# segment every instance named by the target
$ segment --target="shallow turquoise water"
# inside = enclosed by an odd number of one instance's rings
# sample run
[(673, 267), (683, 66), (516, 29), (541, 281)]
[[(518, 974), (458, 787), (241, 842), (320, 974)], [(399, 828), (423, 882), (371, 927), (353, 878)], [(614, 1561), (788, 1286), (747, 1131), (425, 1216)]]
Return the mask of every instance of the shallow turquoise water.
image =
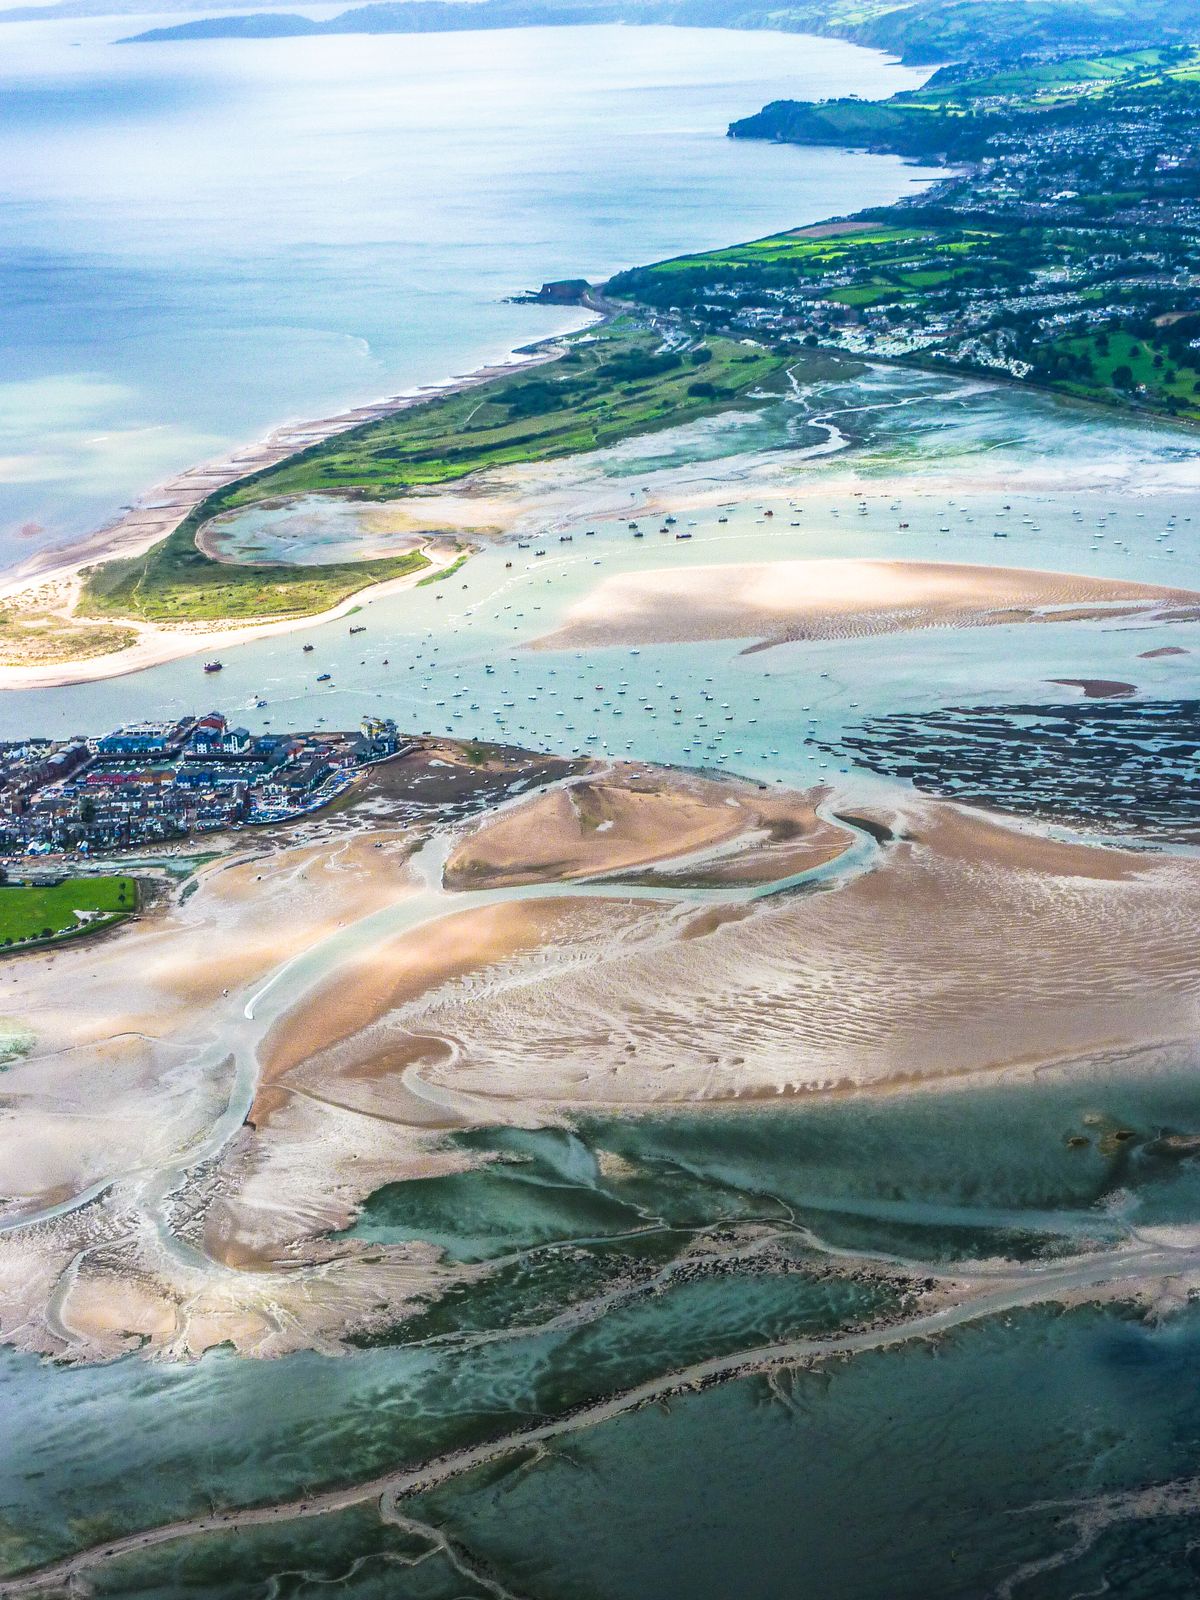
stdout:
[(206, 550), (224, 560), (281, 562), (290, 565), (318, 565), (348, 560), (366, 560), (406, 553), (414, 541), (414, 535), (395, 531), (396, 521), (380, 503), (312, 495), (302, 496), (272, 506), (248, 508), (246, 514), (210, 525), (206, 535)]
[[(1078, 694), (1050, 680), (1093, 676), (1131, 682), (1148, 698), (1192, 695), (1200, 623), (1151, 626), (1144, 620), (954, 629), (814, 641), (746, 654), (747, 641), (530, 652), (525, 646), (554, 627), (571, 603), (606, 576), (672, 565), (836, 557), (970, 562), (1040, 568), (1193, 587), (1200, 516), (1192, 488), (1200, 457), (1191, 435), (1088, 414), (1036, 395), (908, 373), (875, 371), (839, 386), (818, 385), (798, 403), (775, 402), (747, 420), (675, 430), (665, 466), (663, 440), (639, 441), (601, 457), (601, 473), (631, 511), (556, 523), (522, 551), (514, 539), (481, 551), (452, 580), (365, 603), (355, 618), (223, 650), (220, 680), (204, 677), (198, 657), (118, 679), (57, 690), (9, 692), (0, 703), (0, 736), (106, 728), (129, 718), (190, 712), (210, 702), (251, 728), (348, 727), (366, 713), (392, 716), (406, 729), (724, 769), (763, 779), (804, 784), (835, 777), (846, 789), (853, 764), (826, 749), (873, 715), (954, 705), (1061, 702)], [(693, 536), (684, 546), (659, 534), (655, 517), (639, 542), (626, 527), (650, 485), (664, 499), (709, 487), (715, 435), (722, 451), (745, 446), (718, 501), (685, 516)], [(794, 515), (777, 499), (773, 520), (763, 517), (764, 500), (736, 480), (738, 464), (763, 463), (793, 486)], [(813, 458), (811, 417), (828, 402), (859, 442), (851, 452)], [(875, 482), (900, 450), (911, 457), (911, 474), (899, 488)], [(827, 487), (829, 474), (858, 470), (867, 500)], [(1144, 653), (1165, 644), (1192, 652), (1146, 661)], [(879, 780), (854, 772), (854, 787), (872, 789)]]
[[(1060, 1506), (1038, 1507), (1042, 1501), (1082, 1499), (1192, 1472), (1200, 1442), (1200, 1415), (1190, 1377), (1200, 1340), (1200, 1318), (1193, 1312), (1161, 1331), (1133, 1325), (1108, 1312), (1029, 1313), (955, 1334), (933, 1347), (872, 1354), (827, 1373), (797, 1376), (785, 1405), (753, 1379), (673, 1401), (669, 1417), (651, 1408), (572, 1440), (569, 1449), (524, 1473), (453, 1486), (413, 1510), (446, 1525), (473, 1553), (495, 1565), (516, 1593), (640, 1600), (677, 1592), (692, 1596), (859, 1600), (976, 1597), (992, 1593), (1024, 1564), (1071, 1545), (1074, 1531)], [(1166, 1522), (1117, 1524), (1105, 1549), (1015, 1590), (1023, 1599), (1102, 1592), (1106, 1566), (1110, 1594), (1194, 1594), (1197, 1578), (1193, 1549), (1200, 1513)]]
[[(1060, 1556), (1078, 1540), (1072, 1510), (1191, 1472), (1200, 1438), (1200, 1417), (1191, 1380), (1200, 1334), (1195, 1312), (1161, 1329), (1146, 1328), (1113, 1311), (1034, 1312), (959, 1332), (936, 1345), (875, 1354), (825, 1373), (797, 1376), (778, 1399), (753, 1378), (673, 1401), (668, 1415), (654, 1407), (580, 1435), (536, 1466), (478, 1473), (406, 1509), (448, 1533), (470, 1560), (516, 1595), (614, 1600), (673, 1595), (809, 1600), (977, 1600), (1037, 1561)], [(382, 1564), (374, 1553), (387, 1540), (359, 1512), (325, 1526), (183, 1547), (153, 1560), (123, 1563), (97, 1590), (110, 1595), (248, 1597), (276, 1593), (316, 1596), (321, 1576), (350, 1596), (482, 1595), (484, 1586), (461, 1579), (447, 1591), (440, 1561), (410, 1574)], [(1197, 1513), (1155, 1518), (1122, 1515), (1119, 1499), (1099, 1537), (1075, 1560), (1012, 1587), (1019, 1600), (1051, 1600), (1100, 1591), (1138, 1597), (1194, 1595)], [(304, 1575), (279, 1591), (267, 1585), (281, 1569)]]

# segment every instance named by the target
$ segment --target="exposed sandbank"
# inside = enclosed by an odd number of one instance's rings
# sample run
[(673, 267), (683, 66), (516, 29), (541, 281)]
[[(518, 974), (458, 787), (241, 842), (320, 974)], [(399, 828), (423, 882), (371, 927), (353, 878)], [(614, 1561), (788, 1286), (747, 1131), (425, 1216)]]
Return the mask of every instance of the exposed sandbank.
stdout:
[(609, 773), (545, 791), (524, 805), (488, 819), (455, 848), (445, 865), (445, 884), (452, 889), (491, 888), (609, 874), (739, 842), (741, 847), (696, 864), (687, 880), (747, 884), (781, 878), (834, 859), (849, 845), (851, 834), (820, 818), (811, 795), (762, 793), (757, 785), (621, 766)]
[(697, 939), (665, 938), (661, 926), (635, 940), (624, 922), (611, 938), (556, 950), (552, 968), (527, 961), (501, 981), (438, 986), (394, 1018), (407, 1032), (457, 1041), (453, 1053), (429, 1052), (422, 1079), (505, 1105), (538, 1103), (558, 1112), (572, 1106), (657, 1105), (891, 1088), (1188, 1036), (1196, 1025), (1200, 994), (1190, 929), (1200, 874), (1198, 863), (1060, 843), (946, 806), (916, 805), (892, 823), (900, 836), (874, 868), (829, 894), (769, 899)]
[[(816, 816), (817, 795), (764, 794), (750, 786), (651, 772), (645, 796), (621, 768), (574, 779), (609, 829), (585, 829), (557, 791), (507, 806), (464, 841), (467, 858), (510, 882), (560, 870), (581, 876), (637, 855), (660, 887), (655, 898), (575, 883), (481, 901), (425, 890), (414, 872), (413, 832), (387, 820), (388, 793), (369, 793), (362, 814), (313, 824), (303, 840), (270, 839), (204, 869), (193, 893), (103, 944), (31, 957), (0, 983), (0, 1007), (36, 1034), (31, 1056), (8, 1067), (0, 1156), (7, 1194), (0, 1222), (89, 1193), (93, 1202), (0, 1237), (0, 1324), (25, 1348), (104, 1358), (138, 1347), (184, 1356), (226, 1339), (248, 1354), (337, 1347), (347, 1332), (397, 1317), (461, 1273), (424, 1242), (382, 1246), (331, 1237), (381, 1184), (453, 1170), (474, 1158), (441, 1140), (445, 1130), (497, 1123), (546, 1124), (582, 1108), (616, 1111), (902, 1090), (1193, 1035), (1200, 1008), (1193, 935), (1200, 862), (1065, 843), (949, 805), (913, 800), (855, 808), (886, 840), (875, 863), (827, 893), (716, 900), (688, 888), (696, 863), (750, 882), (763, 861), (777, 871), (795, 846), (841, 847), (840, 830)], [(146, 1213), (164, 1173), (170, 1176), (172, 1225), (165, 1236)], [(469, 762), (430, 770), (463, 796)], [(256, 1074), (235, 1091), (233, 1067), (252, 1041)], [(683, 827), (700, 846), (675, 882)], [(205, 1142), (232, 1105), (237, 1117), (210, 1155)], [(490, 791), (519, 767), (497, 759)], [(416, 925), (397, 920), (422, 893)], [(189, 1249), (170, 1248), (176, 1226)]]
[(533, 648), (558, 649), (750, 638), (764, 646), (802, 640), (859, 637), (940, 626), (966, 627), (1017, 622), (1077, 620), (1136, 611), (1187, 610), (1200, 608), (1200, 592), (1068, 573), (950, 563), (830, 559), (665, 568), (608, 576), (569, 609), (561, 626), (534, 642)]

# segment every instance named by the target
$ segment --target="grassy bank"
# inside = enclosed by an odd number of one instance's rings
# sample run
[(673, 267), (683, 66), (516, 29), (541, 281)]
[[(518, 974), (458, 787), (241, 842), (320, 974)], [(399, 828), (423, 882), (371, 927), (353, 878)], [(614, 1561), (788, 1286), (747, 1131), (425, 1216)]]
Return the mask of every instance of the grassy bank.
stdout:
[(662, 351), (659, 337), (621, 320), (589, 339), (576, 342), (555, 362), (433, 398), (429, 402), (341, 434), (231, 487), (219, 496), (222, 510), (281, 495), (360, 489), (377, 498), (395, 497), (410, 489), (440, 485), (478, 471), (524, 462), (552, 459), (610, 445), (628, 437), (728, 407), (781, 365), (775, 356), (730, 339), (712, 338), (701, 350)]
[(195, 543), (197, 529), (214, 513), (210, 505), (199, 509), (163, 542), (141, 556), (107, 563), (86, 572), (79, 610), (89, 616), (138, 617), (155, 623), (244, 621), (312, 615), (328, 610), (365, 587), (422, 570), (430, 561), (415, 551), (395, 558), (317, 566), (218, 563), (202, 553)]
[(134, 878), (124, 875), (89, 878), (74, 878), (52, 887), (0, 885), (0, 949), (26, 942), (69, 937), (111, 926), (137, 909), (137, 890)]
[(778, 355), (728, 339), (712, 338), (701, 350), (663, 351), (656, 335), (620, 322), (573, 346), (556, 362), (446, 394), (321, 442), (277, 465), (215, 492), (169, 537), (144, 555), (95, 567), (86, 574), (79, 612), (94, 617), (138, 617), (155, 622), (232, 621), (310, 615), (329, 609), (369, 585), (418, 571), (429, 563), (421, 554), (318, 566), (215, 562), (196, 547), (197, 530), (216, 514), (278, 496), (339, 490), (385, 500), (422, 487), (446, 483), (487, 468), (567, 456), (730, 407), (783, 365)]

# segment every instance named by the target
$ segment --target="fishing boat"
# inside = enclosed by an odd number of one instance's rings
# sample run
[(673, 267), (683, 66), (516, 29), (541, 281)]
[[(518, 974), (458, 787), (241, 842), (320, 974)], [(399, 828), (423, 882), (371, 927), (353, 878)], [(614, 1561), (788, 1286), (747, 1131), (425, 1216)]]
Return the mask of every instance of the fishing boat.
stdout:
[(305, 654), (313, 651), (314, 647), (311, 643), (307, 643), (302, 646), (302, 650)]
[(223, 667), (222, 661), (213, 659), (205, 662), (203, 666), (204, 673), (213, 673), (221, 671)]

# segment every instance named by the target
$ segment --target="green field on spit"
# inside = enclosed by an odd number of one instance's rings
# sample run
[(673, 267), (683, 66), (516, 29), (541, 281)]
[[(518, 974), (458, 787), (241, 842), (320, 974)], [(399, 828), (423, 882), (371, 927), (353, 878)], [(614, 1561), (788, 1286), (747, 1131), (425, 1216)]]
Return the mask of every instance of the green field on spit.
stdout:
[(103, 564), (87, 572), (80, 609), (85, 614), (174, 622), (310, 615), (329, 609), (366, 586), (420, 570), (429, 562), (421, 555), (311, 566), (217, 562), (197, 548), (196, 533), (213, 516), (243, 506), (303, 493), (338, 492), (384, 500), (424, 486), (443, 484), (487, 468), (560, 457), (616, 443), (632, 435), (680, 423), (735, 405), (784, 366), (782, 356), (735, 340), (714, 337), (692, 348), (664, 348), (659, 336), (621, 321), (576, 342), (556, 361), (443, 395), (323, 441), (277, 465), (214, 492), (169, 537), (144, 555)]
[(402, 494), (406, 489), (440, 485), (476, 471), (523, 462), (557, 458), (614, 444), (628, 437), (727, 407), (781, 367), (781, 359), (765, 350), (716, 336), (692, 349), (665, 349), (659, 336), (621, 321), (595, 335), (574, 341), (560, 359), (436, 397), (426, 403), (338, 435), (220, 492), (220, 510), (285, 495), (360, 488), (381, 499)]
[(54, 886), (7, 884), (0, 886), (0, 948), (27, 941), (66, 936), (111, 926), (136, 910), (138, 901), (136, 884), (133, 878), (124, 875), (70, 879)]
[(208, 501), (166, 539), (141, 556), (106, 563), (86, 572), (79, 610), (82, 615), (141, 618), (150, 622), (230, 621), (315, 615), (333, 607), (365, 587), (420, 571), (431, 563), (420, 551), (390, 558), (316, 566), (219, 562), (205, 555), (195, 544), (197, 531), (219, 508)]

